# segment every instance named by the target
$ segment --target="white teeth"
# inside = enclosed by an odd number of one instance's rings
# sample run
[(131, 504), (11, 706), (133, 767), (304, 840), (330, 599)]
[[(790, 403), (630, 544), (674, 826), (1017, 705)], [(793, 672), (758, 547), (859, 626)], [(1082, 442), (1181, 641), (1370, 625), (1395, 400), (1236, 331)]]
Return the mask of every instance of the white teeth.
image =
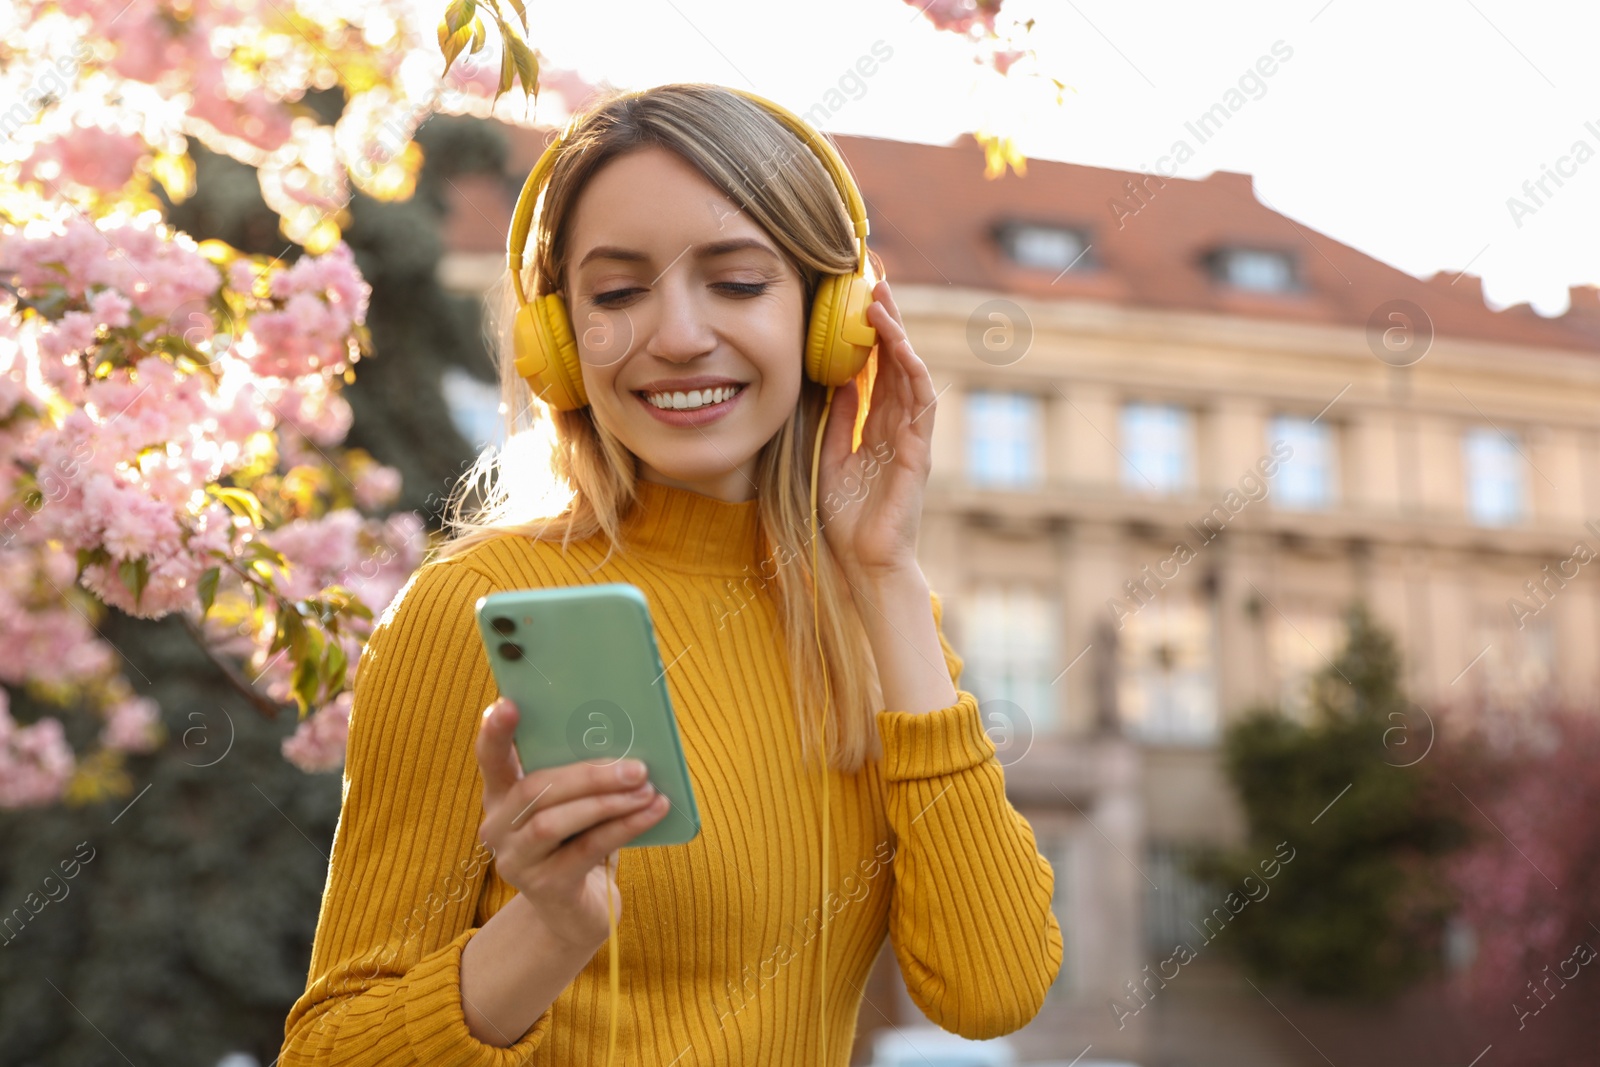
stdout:
[(657, 408), (673, 410), (692, 410), (722, 402), (733, 396), (742, 387), (728, 386), (711, 389), (682, 392), (646, 394), (646, 400)]

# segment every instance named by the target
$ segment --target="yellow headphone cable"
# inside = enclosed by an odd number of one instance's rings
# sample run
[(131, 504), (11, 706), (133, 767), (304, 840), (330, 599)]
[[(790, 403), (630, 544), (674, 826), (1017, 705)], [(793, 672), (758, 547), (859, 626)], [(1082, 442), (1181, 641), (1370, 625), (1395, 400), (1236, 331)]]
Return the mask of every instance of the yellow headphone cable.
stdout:
[[(812, 580), (814, 633), (824, 680), (820, 736), (822, 784), (823, 788), (820, 905), (821, 914), (820, 993), (821, 1048), (824, 1061), (827, 1054), (827, 1030), (826, 979), (828, 948), (828, 920), (827, 897), (830, 820), (829, 811), (829, 771), (827, 761), (827, 716), (831, 701), (831, 689), (820, 632), (820, 606), (818, 580), (818, 553), (817, 488), (821, 446), (836, 387), (829, 385), (814, 444), (811, 470), (809, 511), (812, 557)], [(615, 909), (610, 889), (614, 877), (608, 878), (607, 895), (609, 934), (608, 938), (611, 1000), (607, 1064), (614, 1064), (618, 1019), (617, 1007), (620, 1000), (619, 947)], [(607, 871), (611, 875), (611, 857), (607, 857)], [(615, 854), (620, 874), (620, 849)]]
[(821, 907), (820, 991), (821, 1053), (825, 1065), (827, 1053), (827, 1030), (826, 977), (828, 946), (828, 917), (827, 901), (829, 834), (829, 779), (827, 733), (827, 721), (831, 689), (820, 632), (820, 616), (818, 574), (818, 558), (817, 485), (821, 446), (836, 386), (829, 385), (814, 444), (811, 473), (810, 504), (814, 630), (824, 682), (824, 700), (820, 731), (823, 796), (822, 810)]

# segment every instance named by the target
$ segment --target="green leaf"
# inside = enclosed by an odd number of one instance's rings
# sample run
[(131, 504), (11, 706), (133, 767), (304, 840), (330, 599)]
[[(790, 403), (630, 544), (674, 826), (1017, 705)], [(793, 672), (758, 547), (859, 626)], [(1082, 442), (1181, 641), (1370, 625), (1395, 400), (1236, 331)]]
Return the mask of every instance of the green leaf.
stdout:
[(142, 592), (148, 581), (148, 561), (142, 557), (137, 560), (125, 560), (119, 566), (118, 570), (120, 579), (126, 588), (133, 593), (136, 607), (142, 598)]
[(202, 620), (207, 616), (213, 604), (216, 590), (220, 576), (220, 567), (211, 567), (203, 573), (198, 584), (198, 593), (202, 609)]
[(253, 539), (246, 543), (243, 551), (245, 555), (252, 559), (268, 561), (286, 569), (288, 565), (286, 558), (278, 551), (260, 539)]
[(275, 635), (268, 653), (273, 653), (285, 648), (289, 649), (292, 657), (297, 660), (303, 659), (307, 642), (305, 625), (301, 617), (292, 606), (286, 603), (279, 603), (276, 615)]
[(447, 73), (464, 48), (470, 43), (473, 31), (469, 25), (463, 27), (446, 38), (440, 43), (445, 59), (445, 72)]
[(496, 98), (510, 90), (513, 84), (516, 69), (512, 50), (509, 46), (509, 37), (506, 41), (507, 46), (502, 49), (500, 77), (496, 94)]
[(89, 565), (110, 563), (111, 557), (108, 551), (102, 546), (98, 546), (93, 549), (79, 549), (77, 555), (78, 566), (80, 573)]
[(275, 579), (270, 566), (262, 559), (251, 560), (248, 566), (251, 571), (256, 574), (262, 584), (275, 591)]
[(450, 35), (455, 35), (473, 19), (475, 12), (475, 0), (455, 0), (446, 8), (445, 23)]
[(260, 501), (252, 492), (238, 487), (215, 487), (212, 491), (215, 497), (236, 514), (249, 519), (255, 525), (259, 527), (263, 525), (263, 517)]
[(322, 669), (327, 681), (330, 698), (343, 686), (348, 663), (347, 656), (341, 643), (336, 640), (330, 640), (325, 644)]
[(292, 677), (292, 690), (303, 717), (313, 704), (320, 685), (320, 680), (317, 661), (312, 659), (298, 660)]
[(288, 624), (285, 619), (286, 610), (280, 606), (275, 615), (274, 637), (268, 649), (269, 655), (274, 654), (287, 647), (289, 640)]
[(316, 628), (308, 626), (304, 631), (304, 642), (303, 647), (304, 657), (317, 665), (319, 672), (325, 657), (326, 643), (322, 632)]
[(470, 54), (476, 55), (482, 50), (486, 42), (486, 29), (481, 19), (475, 18), (472, 24), (472, 40)]
[(524, 33), (528, 30), (527, 14), (523, 0), (508, 0), (509, 4), (516, 13), (522, 26)]
[(344, 586), (334, 585), (325, 588), (322, 593), (331, 611), (337, 615), (344, 614), (353, 615), (370, 621), (373, 616), (371, 611), (352, 590)]
[(538, 62), (536, 56), (526, 43), (514, 35), (507, 40), (516, 70), (522, 82), (525, 93), (531, 93), (537, 96), (538, 76)]
[(306, 658), (308, 645), (310, 638), (308, 630), (299, 614), (289, 613), (285, 616), (292, 621), (288, 624), (289, 636), (288, 646), (293, 657), (298, 660)]

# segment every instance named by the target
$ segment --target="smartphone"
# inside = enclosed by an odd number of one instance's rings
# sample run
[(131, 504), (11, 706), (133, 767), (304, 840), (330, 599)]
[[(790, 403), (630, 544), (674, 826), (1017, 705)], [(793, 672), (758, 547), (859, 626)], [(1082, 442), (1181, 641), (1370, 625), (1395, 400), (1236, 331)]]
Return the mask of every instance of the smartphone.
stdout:
[(670, 800), (669, 813), (623, 847), (681, 844), (693, 840), (700, 832), (700, 820), (645, 595), (630, 583), (611, 583), (493, 593), (479, 599), (474, 610), (499, 692), (518, 706), (519, 720), (515, 741), (524, 772), (577, 762), (606, 765), (629, 757), (646, 764), (649, 781)]

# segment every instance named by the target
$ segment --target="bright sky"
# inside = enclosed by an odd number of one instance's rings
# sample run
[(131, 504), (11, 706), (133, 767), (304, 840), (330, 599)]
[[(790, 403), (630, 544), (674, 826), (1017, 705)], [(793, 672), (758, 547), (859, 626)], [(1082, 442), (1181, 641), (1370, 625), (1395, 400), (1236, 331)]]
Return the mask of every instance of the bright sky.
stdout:
[[(531, 42), (552, 65), (575, 69), (588, 80), (633, 88), (673, 81), (713, 81), (754, 91), (800, 113), (811, 109), (881, 40), (893, 54), (821, 128), (937, 144), (980, 126), (1010, 132), (1030, 157), (1198, 178), (1220, 169), (1253, 173), (1261, 200), (1293, 219), (1422, 278), (1440, 270), (1481, 273), (1491, 307), (1527, 301), (1547, 316), (1566, 310), (1569, 283), (1600, 283), (1600, 66), (1592, 54), (1600, 33), (1600, 4), (1518, 3), (1513, 0), (1152, 0), (1006, 0), (997, 29), (1032, 16), (1039, 67), (1019, 62), (1008, 79), (971, 64), (972, 49), (898, 0), (814, 0), (796, 5), (742, 0), (531, 0)], [(1245, 87), (1246, 103), (1204, 143), (1184, 126), (1219, 102), (1280, 41), (1274, 74)], [(1158, 162), (1182, 138), (1194, 153), (1181, 167)], [(1026, 76), (1035, 69), (1070, 86), (1059, 108), (1048, 80)], [(415, 0), (439, 11), (443, 0)]]

